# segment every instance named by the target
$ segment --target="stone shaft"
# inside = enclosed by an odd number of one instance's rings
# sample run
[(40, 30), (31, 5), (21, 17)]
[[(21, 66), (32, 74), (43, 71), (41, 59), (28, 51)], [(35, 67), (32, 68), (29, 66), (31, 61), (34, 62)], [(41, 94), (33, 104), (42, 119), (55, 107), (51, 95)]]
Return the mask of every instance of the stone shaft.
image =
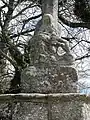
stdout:
[(43, 14), (51, 14), (54, 18), (54, 20), (57, 28), (58, 13), (58, 0), (42, 0), (42, 10)]

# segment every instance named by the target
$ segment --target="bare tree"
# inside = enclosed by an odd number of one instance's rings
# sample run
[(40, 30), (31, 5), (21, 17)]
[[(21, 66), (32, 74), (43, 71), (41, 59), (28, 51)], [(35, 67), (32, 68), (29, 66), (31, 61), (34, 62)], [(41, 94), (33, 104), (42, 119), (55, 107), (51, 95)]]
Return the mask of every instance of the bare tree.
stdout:
[[(7, 77), (9, 81), (10, 78), (11, 82), (10, 88), (7, 92), (7, 89), (3, 90), (3, 86), (1, 92), (6, 92), (4, 93), (10, 92), (15, 93), (20, 92), (20, 76), (21, 72), (25, 67), (29, 65), (30, 61), (30, 57), (28, 51), (28, 42), (32, 36), (33, 33), (38, 20), (40, 20), (43, 13), (42, 10), (42, 0), (30, 0), (32, 1), (24, 0), (1, 0), (0, 7), (0, 55), (1, 53), (0, 60), (0, 64), (3, 71), (0, 76), (5, 80), (3, 81), (5, 81)], [(63, 28), (69, 34), (67, 34), (63, 36), (62, 34), (62, 37), (71, 43), (71, 49), (72, 51), (75, 55), (75, 59), (78, 60), (82, 61), (82, 60), (90, 57), (90, 46), (89, 48), (90, 41), (87, 39), (86, 34), (86, 31), (90, 29), (89, 20), (90, 4), (88, 0), (82, 0), (84, 1), (76, 0), (59, 0), (58, 2), (59, 7), (58, 14), (58, 19)], [(81, 52), (79, 53), (74, 50), (78, 47), (78, 48)], [(11, 65), (12, 67), (12, 68), (10, 67)], [(85, 35), (81, 35), (84, 34), (85, 34)]]
[(85, 77), (90, 76), (89, 71), (89, 67), (88, 69), (90, 58), (89, 60), (90, 56), (90, 49), (89, 51), (90, 45), (90, 38), (89, 34), (90, 28), (90, 21), (89, 23), (90, 17), (90, 4), (89, 0), (81, 0), (83, 1), (77, 0), (70, 0), (61, 2), (59, 2), (59, 17), (58, 15), (59, 21), (63, 26), (67, 32), (67, 36), (64, 37), (66, 37), (65, 39), (69, 40), (71, 43), (71, 49), (75, 56), (75, 59), (78, 64), (78, 68), (80, 68), (79, 70), (79, 74), (81, 79)]
[[(21, 73), (23, 69), (29, 65), (30, 61), (30, 56), (28, 50), (29, 46), (28, 42), (29, 42), (32, 36), (35, 29), (37, 23), (41, 18), (43, 13), (42, 8), (42, 0), (1, 0), (0, 3), (0, 93), (16, 93), (20, 92), (20, 85)], [(80, 64), (82, 68), (82, 73), (80, 73), (87, 76), (88, 74), (89, 69), (84, 69), (83, 65), (84, 61), (88, 61), (87, 60), (90, 56), (90, 38), (89, 34), (90, 24), (89, 19), (90, 21), (90, 4), (89, 0), (58, 0), (58, 4), (59, 8), (58, 13), (58, 20), (61, 25), (63, 30), (66, 34), (62, 34), (62, 38), (63, 38), (70, 42), (71, 46), (71, 49), (75, 57), (75, 60), (82, 64)], [(1, 117), (0, 119), (6, 120), (6, 118), (7, 117), (0, 116)], [(9, 109), (7, 110), (11, 109), (11, 105), (6, 105)], [(9, 116), (11, 117), (12, 112)], [(7, 118), (8, 119), (12, 120), (10, 119), (12, 118)]]

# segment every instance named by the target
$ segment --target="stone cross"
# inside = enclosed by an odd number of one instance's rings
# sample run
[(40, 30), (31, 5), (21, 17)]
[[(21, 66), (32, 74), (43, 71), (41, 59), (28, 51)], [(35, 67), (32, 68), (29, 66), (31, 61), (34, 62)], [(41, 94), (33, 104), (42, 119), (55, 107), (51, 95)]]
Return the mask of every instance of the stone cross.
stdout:
[[(75, 93), (77, 90), (76, 86), (74, 85), (77, 80), (78, 80), (76, 71), (72, 66), (72, 56), (69, 50), (69, 46), (67, 46), (66, 42), (57, 35), (58, 28), (57, 23), (58, 25), (58, 14), (57, 16), (58, 10), (58, 0), (42, 0), (42, 10), (43, 16), (41, 22), (40, 20), (41, 25), (38, 24), (38, 29), (34, 35), (30, 40), (28, 44), (30, 45), (28, 49), (30, 56), (30, 65), (22, 71), (21, 77), (21, 81), (22, 93), (39, 93), (43, 94), (58, 93)], [(55, 103), (53, 103), (53, 101), (46, 98), (46, 104), (44, 103), (31, 103), (33, 102), (25, 103), (21, 103), (17, 106), (19, 111), (20, 112), (15, 113), (15, 115), (14, 120), (17, 120), (19, 117), (19, 120), (81, 120), (81, 107), (78, 108), (79, 103), (75, 101), (70, 102), (66, 103), (59, 103), (57, 98)]]

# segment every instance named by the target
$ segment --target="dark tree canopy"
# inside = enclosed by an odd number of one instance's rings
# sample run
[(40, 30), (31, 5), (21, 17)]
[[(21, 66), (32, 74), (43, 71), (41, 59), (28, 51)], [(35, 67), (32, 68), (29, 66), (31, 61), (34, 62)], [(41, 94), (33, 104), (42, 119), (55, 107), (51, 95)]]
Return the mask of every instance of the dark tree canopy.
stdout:
[(89, 22), (90, 20), (90, 5), (89, 0), (81, 0), (83, 1), (79, 0), (75, 0), (75, 6), (74, 11), (75, 15), (76, 15), (80, 18), (82, 18), (80, 19), (84, 22)]

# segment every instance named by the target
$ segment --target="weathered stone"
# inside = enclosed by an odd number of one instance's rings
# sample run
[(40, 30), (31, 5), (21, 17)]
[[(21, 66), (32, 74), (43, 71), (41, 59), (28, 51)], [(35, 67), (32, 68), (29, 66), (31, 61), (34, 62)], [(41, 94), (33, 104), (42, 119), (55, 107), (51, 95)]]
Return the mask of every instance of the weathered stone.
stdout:
[(58, 28), (58, 21), (57, 23), (58, 19), (58, 0), (42, 0), (42, 13), (45, 14), (49, 14), (53, 16), (54, 17), (54, 21), (56, 29)]
[(31, 93), (35, 92), (36, 93), (61, 93), (76, 92), (77, 90), (76, 86), (73, 84), (77, 81), (77, 77), (75, 69), (71, 67), (65, 67), (53, 66), (55, 65), (51, 66), (41, 66), (37, 65), (39, 66), (32, 66), (28, 67), (23, 71), (21, 79), (22, 79), (22, 85), (21, 83), (22, 88), (22, 92)]
[[(64, 43), (61, 39), (62, 44), (64, 44), (59, 46), (62, 50), (62, 52), (60, 54), (58, 49), (53, 46), (57, 44), (57, 40), (59, 39), (56, 34), (55, 33), (53, 38), (52, 35), (52, 28), (51, 31), (49, 33), (43, 32), (40, 31), (43, 29), (43, 26), (41, 26), (42, 28), (37, 33), (31, 40), (29, 44), (30, 44), (30, 51), (31, 61), (30, 66), (23, 70), (21, 78), (21, 82), (22, 92), (31, 93), (63, 93), (76, 92), (77, 90), (75, 83), (78, 80), (76, 70), (72, 67), (71, 66), (73, 63), (73, 58), (69, 50), (68, 46), (64, 40)], [(19, 120), (43, 120), (72, 120), (78, 118), (77, 120), (80, 120), (81, 116), (82, 116), (81, 111), (81, 107), (80, 107), (78, 102), (74, 102), (64, 103), (63, 104), (58, 102), (58, 104), (53, 104), (52, 101), (48, 103), (48, 99), (47, 101), (47, 104), (41, 103), (34, 104), (36, 103), (22, 103), (22, 105), (20, 111), (24, 111), (20, 114), (24, 114), (22, 115), (14, 115), (17, 116), (16, 119), (19, 117)], [(64, 48), (65, 44), (66, 45), (65, 50)], [(15, 120), (15, 116), (14, 119)]]
[(58, 104), (56, 101), (56, 104), (54, 104), (51, 102), (49, 103), (47, 99), (47, 104), (41, 103), (33, 103), (29, 102), (29, 103), (24, 102), (24, 103), (22, 102), (17, 104), (15, 109), (14, 109), (12, 110), (15, 111), (16, 108), (17, 109), (19, 110), (15, 112), (14, 112), (13, 117), (13, 119), (11, 120), (81, 120), (82, 117), (81, 104), (80, 104), (76, 101), (69, 102), (63, 103), (64, 104), (58, 102)]
[[(29, 51), (30, 61), (30, 66), (29, 66), (23, 70), (21, 77), (21, 82), (22, 92), (31, 93), (47, 93), (45, 94), (52, 93), (68, 93), (72, 92), (73, 93), (77, 92), (77, 88), (75, 84), (78, 80), (76, 70), (70, 65), (73, 65), (73, 57), (70, 52), (69, 47), (67, 42), (59, 37), (57, 27), (57, 21), (54, 17), (58, 18), (56, 14), (55, 16), (55, 12), (56, 4), (58, 8), (58, 4), (55, 3), (59, 0), (49, 0), (51, 1), (45, 0), (47, 1), (43, 1), (44, 9), (43, 7), (43, 12), (44, 14), (41, 21), (40, 26), (36, 30), (34, 35), (30, 41), (29, 42), (29, 47), (26, 49)], [(50, 102), (47, 98), (47, 103), (34, 103), (28, 102), (30, 103), (23, 102), (19, 103), (18, 107), (16, 104), (16, 106), (18, 110), (14, 115), (13, 113), (13, 120), (62, 120), (82, 120), (81, 105), (81, 103), (79, 106), (79, 102), (75, 101), (70, 102), (66, 103), (60, 103), (60, 101), (57, 102), (59, 103), (52, 103), (52, 99)], [(55, 9), (54, 6), (54, 2), (55, 4)]]
[(70, 52), (68, 44), (66, 41), (58, 37), (57, 34), (53, 33), (52, 31), (54, 31), (53, 28), (52, 29), (50, 25), (51, 30), (50, 31), (49, 27), (46, 28), (42, 25), (41, 27), (44, 31), (44, 29), (46, 30), (47, 28), (47, 32), (45, 31), (46, 32), (41, 32), (41, 28), (40, 31), (29, 41), (29, 49), (28, 47), (30, 58), (31, 58), (30, 65), (34, 65), (39, 64), (39, 67), (41, 63), (42, 64), (46, 66), (47, 65), (57, 65), (62, 66), (73, 65), (73, 57)]

